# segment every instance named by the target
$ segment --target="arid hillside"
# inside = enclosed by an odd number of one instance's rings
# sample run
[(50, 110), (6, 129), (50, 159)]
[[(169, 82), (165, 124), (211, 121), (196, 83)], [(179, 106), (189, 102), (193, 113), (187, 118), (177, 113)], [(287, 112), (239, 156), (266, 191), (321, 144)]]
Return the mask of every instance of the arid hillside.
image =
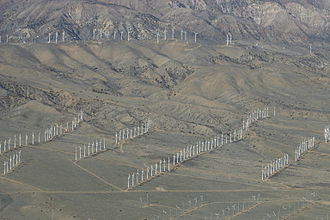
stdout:
[(52, 1), (48, 0), (3, 0), (0, 4), (0, 32), (3, 38), (8, 34), (12, 41), (46, 40), (49, 32), (60, 31), (66, 31), (68, 39), (91, 39), (93, 35), (93, 30), (97, 29), (98, 34), (102, 33), (104, 38), (111, 36), (115, 33), (130, 31), (132, 39), (150, 39), (156, 37), (157, 32), (163, 33), (165, 29), (170, 30), (174, 27), (178, 37), (181, 30), (187, 31), (191, 38), (196, 31), (202, 39), (209, 41), (225, 42), (226, 34), (230, 32), (235, 40), (275, 42), (306, 45), (310, 43), (319, 44), (323, 42), (329, 42), (330, 38), (329, 19), (330, 19), (329, 2), (325, 0), (302, 0), (288, 1), (284, 0), (272, 1), (250, 0), (150, 0), (90, 0), (86, 1), (76, 0), (69, 1), (63, 0)]
[[(325, 142), (326, 129), (330, 124), (330, 86), (329, 1), (313, 0), (290, 1), (232, 0), (157, 0), (70, 1), (64, 0), (1, 0), (0, 8), (0, 219), (19, 220), (175, 220), (303, 220), (328, 219), (330, 211), (330, 142)], [(194, 32), (199, 33), (195, 43)]]

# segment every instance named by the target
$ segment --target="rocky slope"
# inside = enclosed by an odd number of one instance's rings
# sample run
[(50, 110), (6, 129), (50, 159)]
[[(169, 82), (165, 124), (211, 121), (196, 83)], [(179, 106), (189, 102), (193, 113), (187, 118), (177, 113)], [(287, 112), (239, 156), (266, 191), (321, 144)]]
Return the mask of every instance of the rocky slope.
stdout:
[(330, 14), (329, 7), (329, 1), (323, 0), (297, 0), (293, 1), (281, 0), (272, 1), (266, 0), (143, 0), (84, 0), (74, 0), (70, 1), (62, 0), (53, 1), (47, 0), (3, 0), (0, 4), (0, 33), (4, 42), (7, 34), (12, 42), (33, 41), (47, 41), (49, 31), (66, 31), (66, 39), (93, 39), (93, 29), (96, 29), (95, 38), (113, 38), (114, 32), (118, 32), (116, 38), (119, 39), (119, 33), (123, 31), (123, 38), (127, 38), (126, 31), (130, 30), (131, 38), (140, 39), (149, 39), (154, 38), (159, 30), (162, 36), (166, 27), (170, 38), (171, 34), (171, 28), (175, 27), (177, 39), (179, 37), (181, 29), (188, 31), (188, 38), (193, 39), (193, 32), (198, 32), (203, 40), (215, 40), (224, 43), (228, 31), (232, 33), (234, 40), (243, 40), (252, 41), (256, 40), (291, 43), (329, 42), (330, 38), (329, 18)]

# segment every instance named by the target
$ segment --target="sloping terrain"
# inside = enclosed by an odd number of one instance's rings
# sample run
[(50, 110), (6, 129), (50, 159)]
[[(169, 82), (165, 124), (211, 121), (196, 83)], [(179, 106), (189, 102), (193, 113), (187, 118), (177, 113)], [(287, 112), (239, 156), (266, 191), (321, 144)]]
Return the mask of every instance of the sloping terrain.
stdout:
[[(23, 164), (10, 174), (0, 177), (1, 191), (1, 217), (7, 219), (144, 219), (199, 219), (220, 217), (224, 219), (262, 219), (275, 212), (282, 211), (281, 215), (301, 219), (311, 219), (316, 216), (323, 217), (329, 212), (329, 146), (323, 143), (323, 127), (329, 123), (329, 55), (326, 48), (311, 55), (306, 51), (292, 47), (284, 49), (275, 45), (263, 45), (255, 46), (243, 43), (232, 46), (201, 44), (189, 44), (179, 41), (169, 41), (158, 44), (150, 41), (115, 42), (114, 41), (82, 43), (6, 45), (0, 46), (1, 130), (1, 139), (43, 128), (52, 123), (66, 121), (82, 109), (86, 114), (85, 120), (77, 131), (48, 143), (22, 148)], [(276, 116), (256, 123), (249, 131), (243, 141), (231, 144), (187, 162), (174, 171), (156, 178), (127, 192), (127, 174), (158, 161), (186, 146), (240, 126), (243, 118), (249, 111), (266, 105), (270, 107), (276, 106)], [(293, 158), (295, 148), (303, 139), (313, 135), (317, 138), (317, 148), (310, 152), (300, 161), (267, 181), (260, 181), (261, 167), (273, 159), (287, 153)], [(133, 127), (149, 118), (153, 121), (152, 131), (146, 135), (126, 142), (120, 147), (114, 144), (114, 133), (120, 129)], [(75, 148), (100, 137), (105, 137), (111, 150), (94, 157), (73, 162)], [(8, 154), (2, 154), (1, 159), (6, 161)]]
[(0, 32), (3, 42), (7, 40), (5, 35), (9, 35), (9, 40), (13, 42), (26, 42), (30, 41), (39, 42), (48, 40), (48, 33), (53, 32), (52, 40), (54, 37), (54, 32), (59, 31), (61, 40), (62, 31), (66, 32), (65, 39), (76, 40), (92, 39), (94, 30), (94, 38), (113, 38), (115, 34), (118, 40), (121, 31), (126, 40), (128, 30), (132, 39), (155, 39), (157, 31), (162, 35), (166, 28), (171, 37), (172, 28), (175, 28), (175, 34), (178, 39), (182, 30), (187, 31), (189, 39), (193, 40), (193, 32), (198, 32), (201, 39), (209, 41), (225, 42), (227, 33), (230, 32), (235, 40), (276, 42), (305, 45), (311, 44), (320, 45), (324, 42), (329, 42), (330, 37), (329, 22), (330, 10), (329, 2), (325, 0), (308, 0), (291, 1), (281, 0), (277, 1), (233, 0), (228, 1), (218, 0), (168, 0), (164, 1), (148, 0), (88, 0), (84, 1), (76, 0), (71, 1), (61, 0), (56, 1), (46, 0), (3, 0), (0, 4)]
[[(51, 141), (21, 148), (23, 163), (8, 174), (0, 176), (0, 219), (26, 220), (63, 219), (99, 220), (218, 219), (252, 220), (263, 219), (327, 219), (330, 211), (329, 143), (324, 143), (323, 128), (330, 124), (330, 91), (329, 2), (325, 0), (273, 0), (168, 0), (164, 1), (146, 0), (131, 1), (127, 0), (56, 0), (1, 0), (0, 8), (0, 143), (18, 136), (40, 131), (52, 125), (69, 123), (80, 111), (84, 111), (84, 120), (77, 129)], [(253, 123), (241, 141), (229, 144), (185, 162), (171, 172), (165, 173), (127, 191), (127, 175), (169, 157), (186, 147), (242, 126), (242, 121), (252, 110), (269, 107), (271, 117)], [(104, 137), (108, 151), (75, 162), (75, 151), (86, 144)], [(266, 181), (261, 181), (261, 169), (275, 158), (283, 156), (289, 154), (290, 166)], [(115, 144), (116, 131), (135, 127), (148, 120), (152, 120), (152, 128), (147, 134)], [(294, 162), (294, 152), (299, 143), (311, 136), (316, 136), (316, 147), (306, 153), (299, 162)], [(0, 171), (10, 154), (1, 152), (0, 157)], [(233, 37), (233, 45), (226, 46), (226, 35), (230, 32)], [(187, 40), (181, 40), (181, 30), (187, 31)], [(56, 30), (59, 34), (57, 45), (54, 38)], [(195, 44), (193, 31), (199, 33)], [(131, 41), (126, 40), (129, 29)], [(46, 43), (51, 32), (51, 43)], [(160, 42), (155, 41), (158, 31)], [(176, 31), (172, 40), (172, 27)], [(66, 33), (62, 43), (62, 31)], [(166, 28), (167, 40), (163, 39)]]

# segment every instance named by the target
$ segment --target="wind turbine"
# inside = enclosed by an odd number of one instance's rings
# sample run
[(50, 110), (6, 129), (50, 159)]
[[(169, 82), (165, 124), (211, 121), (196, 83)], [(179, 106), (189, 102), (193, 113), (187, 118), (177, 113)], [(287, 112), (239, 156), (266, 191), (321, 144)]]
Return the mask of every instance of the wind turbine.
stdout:
[(96, 38), (96, 29), (93, 29), (93, 40), (97, 39)]
[(158, 31), (156, 34), (157, 42), (158, 45), (159, 43), (159, 37), (160, 35)]
[(195, 38), (195, 43), (197, 43), (197, 37), (198, 33), (194, 32)]
[(116, 39), (116, 35), (117, 31), (114, 31), (113, 37), (115, 41)]
[(55, 42), (57, 45), (58, 39), (58, 32), (56, 32), (55, 35)]
[(167, 38), (167, 29), (165, 27), (164, 34), (164, 39), (166, 42)]

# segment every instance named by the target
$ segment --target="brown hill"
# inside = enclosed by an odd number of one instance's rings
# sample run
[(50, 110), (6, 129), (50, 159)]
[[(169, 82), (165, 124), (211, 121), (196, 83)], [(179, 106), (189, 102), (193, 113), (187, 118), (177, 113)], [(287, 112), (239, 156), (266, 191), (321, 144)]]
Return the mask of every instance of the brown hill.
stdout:
[(0, 31), (3, 41), (8, 33), (11, 41), (19, 42), (32, 40), (39, 41), (47, 41), (49, 32), (65, 31), (67, 39), (93, 39), (93, 30), (96, 29), (96, 38), (102, 33), (102, 38), (113, 37), (115, 31), (119, 39), (119, 32), (124, 31), (124, 39), (129, 29), (131, 33), (131, 38), (140, 39), (148, 39), (155, 38), (156, 32), (160, 31), (162, 35), (166, 27), (169, 35), (173, 26), (176, 30), (176, 37), (179, 37), (181, 29), (188, 31), (188, 38), (193, 39), (193, 32), (198, 32), (203, 40), (212, 40), (225, 43), (226, 33), (231, 32), (235, 40), (250, 40), (273, 41), (305, 44), (309, 42), (329, 41), (330, 37), (329, 20), (329, 1), (323, 0), (304, 0), (288, 1), (284, 0), (272, 1), (250, 0), (232, 0), (228, 1), (218, 0), (141, 0), (137, 1), (123, 0), (90, 0), (86, 1), (76, 0), (69, 1), (63, 0), (52, 1), (48, 0), (3, 0), (0, 4)]

